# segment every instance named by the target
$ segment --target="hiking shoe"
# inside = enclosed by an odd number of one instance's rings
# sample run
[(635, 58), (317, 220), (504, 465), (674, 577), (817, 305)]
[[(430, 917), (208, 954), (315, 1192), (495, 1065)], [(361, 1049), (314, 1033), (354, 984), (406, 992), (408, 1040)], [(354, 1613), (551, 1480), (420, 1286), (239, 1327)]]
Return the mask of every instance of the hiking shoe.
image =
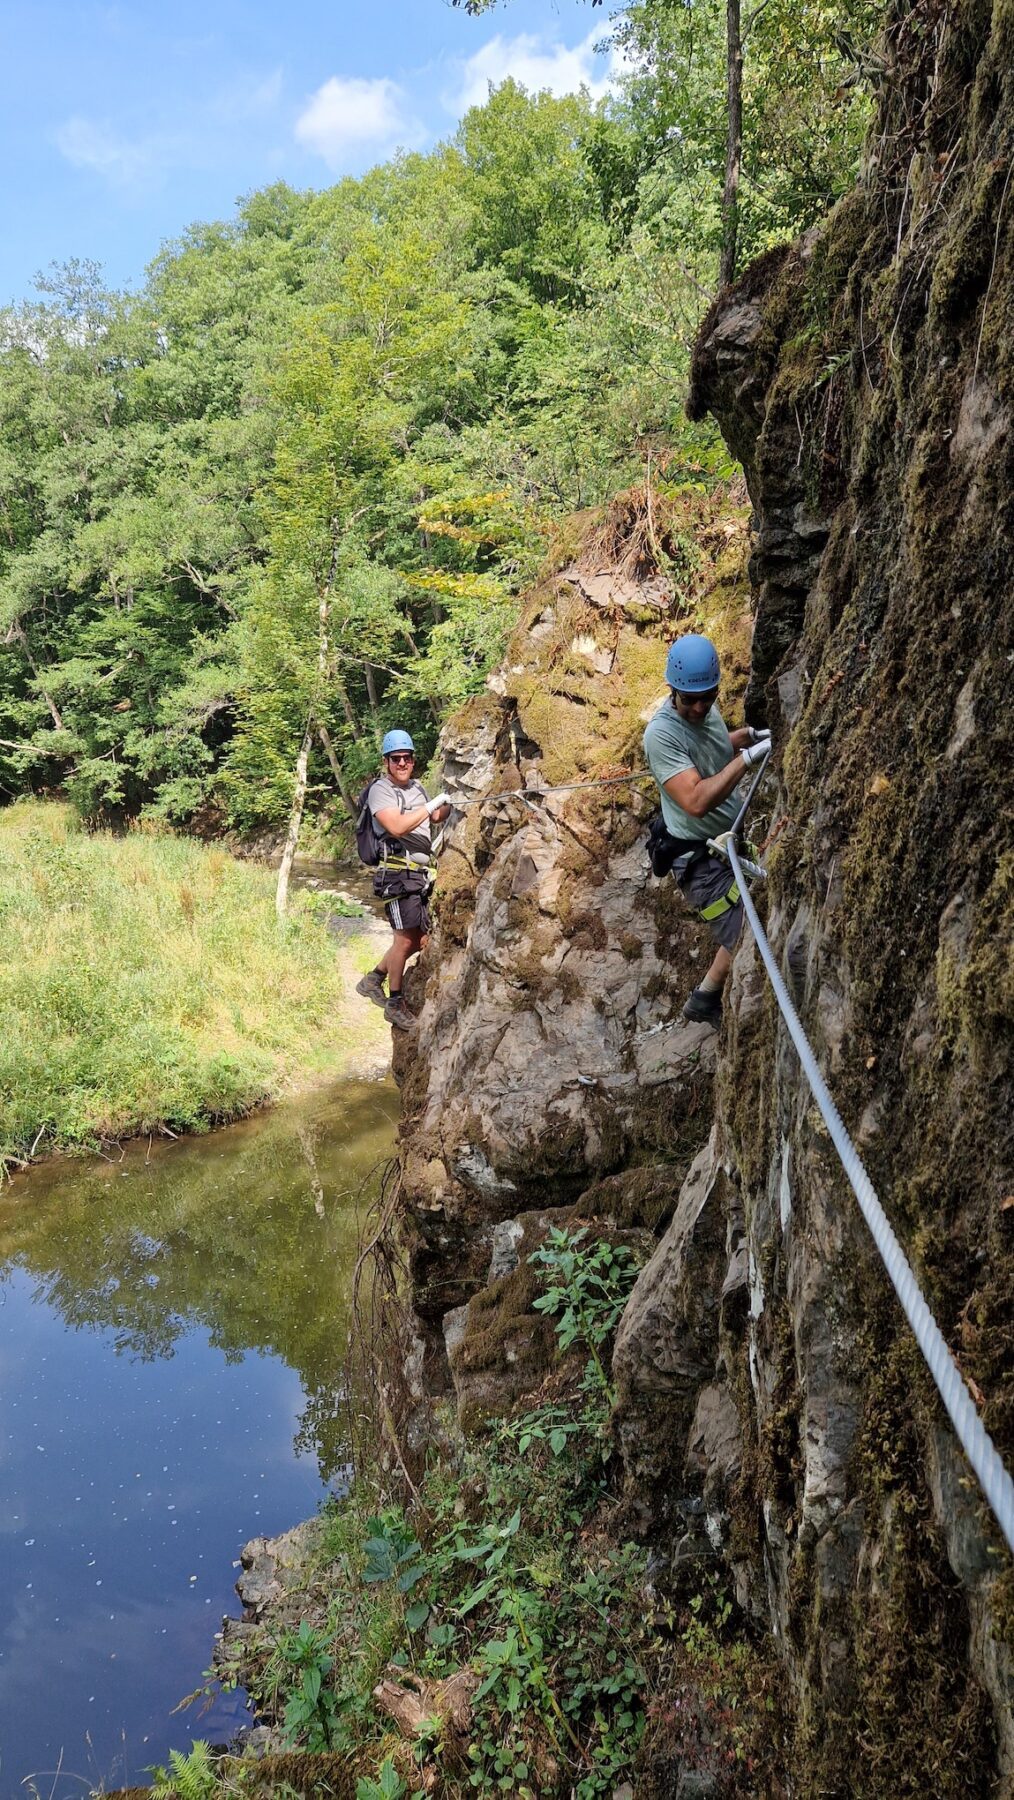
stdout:
[(691, 1022), (704, 1022), (718, 1029), (721, 1020), (722, 1008), (722, 992), (707, 993), (695, 988), (684, 1005), (682, 1011), (682, 1017)]
[(384, 1018), (394, 1028), (405, 1031), (413, 1031), (416, 1027), (416, 1020), (406, 1005), (402, 997), (388, 998), (384, 1007)]
[(382, 1008), (386, 1008), (387, 1002), (387, 996), (382, 975), (375, 969), (369, 971), (355, 986), (355, 992)]

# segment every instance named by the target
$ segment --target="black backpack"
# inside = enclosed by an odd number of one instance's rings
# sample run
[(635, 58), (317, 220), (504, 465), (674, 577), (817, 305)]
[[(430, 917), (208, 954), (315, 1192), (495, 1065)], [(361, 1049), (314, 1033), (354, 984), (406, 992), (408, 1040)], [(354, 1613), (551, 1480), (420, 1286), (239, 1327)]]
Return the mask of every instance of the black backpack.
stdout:
[(364, 865), (372, 867), (379, 865), (382, 860), (384, 840), (377, 832), (369, 805), (369, 794), (375, 779), (375, 776), (362, 790), (356, 801), (358, 813), (355, 831), (358, 855)]

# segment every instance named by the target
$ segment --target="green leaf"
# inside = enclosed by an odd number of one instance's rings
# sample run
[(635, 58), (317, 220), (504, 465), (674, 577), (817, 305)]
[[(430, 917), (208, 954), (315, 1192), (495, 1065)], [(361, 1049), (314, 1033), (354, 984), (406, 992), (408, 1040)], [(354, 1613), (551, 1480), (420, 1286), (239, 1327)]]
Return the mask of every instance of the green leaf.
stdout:
[(417, 1563), (402, 1571), (398, 1578), (397, 1587), (399, 1592), (404, 1593), (409, 1592), (427, 1572), (425, 1564)]
[(497, 1578), (493, 1577), (481, 1583), (462, 1599), (455, 1610), (459, 1617), (464, 1617), (487, 1598), (499, 1584)]

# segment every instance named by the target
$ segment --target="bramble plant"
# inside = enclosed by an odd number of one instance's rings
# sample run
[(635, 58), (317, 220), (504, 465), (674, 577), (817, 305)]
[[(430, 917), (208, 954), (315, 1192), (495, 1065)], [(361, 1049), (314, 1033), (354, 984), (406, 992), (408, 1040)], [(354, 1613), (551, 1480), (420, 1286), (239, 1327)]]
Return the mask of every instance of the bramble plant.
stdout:
[(407, 1793), (406, 1784), (397, 1772), (391, 1760), (386, 1758), (376, 1779), (368, 1776), (357, 1779), (356, 1800), (403, 1800)]
[(333, 1747), (338, 1715), (335, 1693), (324, 1684), (334, 1665), (326, 1634), (314, 1630), (304, 1619), (295, 1632), (283, 1634), (277, 1645), (279, 1658), (298, 1672), (298, 1681), (287, 1701), (284, 1714), (284, 1734), (290, 1744), (301, 1743), (309, 1752), (319, 1752)]
[(543, 1245), (528, 1257), (529, 1264), (547, 1271), (552, 1282), (534, 1302), (535, 1309), (556, 1316), (556, 1336), (562, 1352), (579, 1343), (589, 1351), (590, 1360), (585, 1373), (585, 1387), (597, 1388), (611, 1405), (615, 1398), (600, 1352), (615, 1331), (637, 1277), (638, 1265), (630, 1248), (600, 1240), (587, 1246), (587, 1227), (571, 1232), (555, 1227), (550, 1230)]
[[(263, 1717), (299, 1726), (295, 1748), (327, 1747), (360, 1772), (357, 1800), (420, 1800), (423, 1792), (606, 1800), (638, 1767), (664, 1723), (658, 1704), (659, 1686), (688, 1678), (722, 1736), (723, 1752), (750, 1769), (768, 1732), (769, 1686), (748, 1643), (732, 1629), (732, 1603), (717, 1581), (705, 1581), (698, 1598), (680, 1611), (645, 1601), (645, 1553), (639, 1545), (610, 1543), (602, 1520), (610, 1499), (600, 1431), (605, 1409), (601, 1387), (582, 1393), (572, 1381), (565, 1394), (495, 1426), (481, 1439), (456, 1443), (452, 1461), (427, 1468), (410, 1509), (391, 1502), (376, 1470), (361, 1473), (349, 1498), (324, 1508), (320, 1541), (305, 1580), (309, 1606), (326, 1590), (329, 1610), (281, 1641), (261, 1667), (240, 1674)], [(379, 1681), (392, 1679), (404, 1669), (432, 1711), (393, 1760), (389, 1719), (373, 1698)], [(434, 1688), (467, 1668), (474, 1673), (465, 1741), (448, 1732)], [(610, 1313), (590, 1301), (583, 1309), (589, 1326), (599, 1330)], [(311, 1705), (328, 1717), (329, 1744)], [(621, 1284), (633, 1273), (622, 1257)], [(292, 1699), (306, 1706), (297, 1722)]]

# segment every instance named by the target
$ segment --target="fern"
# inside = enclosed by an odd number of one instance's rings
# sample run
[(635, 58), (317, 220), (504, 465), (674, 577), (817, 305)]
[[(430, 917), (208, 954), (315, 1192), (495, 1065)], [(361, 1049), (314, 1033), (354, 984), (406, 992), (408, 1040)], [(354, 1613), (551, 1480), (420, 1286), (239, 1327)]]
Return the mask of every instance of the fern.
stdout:
[(217, 1781), (208, 1741), (195, 1740), (189, 1753), (171, 1750), (169, 1754), (169, 1767), (155, 1766), (151, 1771), (153, 1779), (151, 1792), (154, 1800), (212, 1800), (217, 1788)]

